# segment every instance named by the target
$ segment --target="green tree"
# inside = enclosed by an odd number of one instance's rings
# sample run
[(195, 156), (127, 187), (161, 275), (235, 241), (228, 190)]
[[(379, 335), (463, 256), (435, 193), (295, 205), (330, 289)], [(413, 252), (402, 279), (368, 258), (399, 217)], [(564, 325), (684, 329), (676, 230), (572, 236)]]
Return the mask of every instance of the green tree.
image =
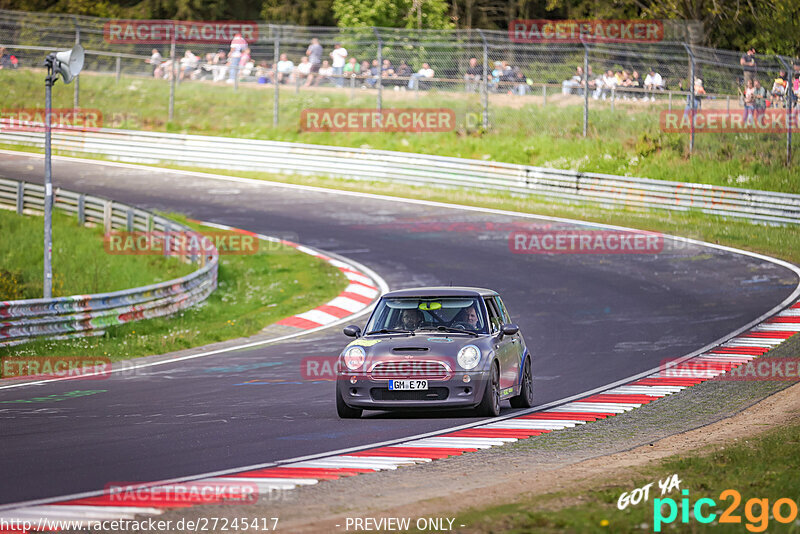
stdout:
[(446, 0), (333, 0), (333, 12), (339, 27), (367, 27), (371, 26), (403, 28), (440, 29), (447, 29), (453, 27), (449, 14), (450, 7)]

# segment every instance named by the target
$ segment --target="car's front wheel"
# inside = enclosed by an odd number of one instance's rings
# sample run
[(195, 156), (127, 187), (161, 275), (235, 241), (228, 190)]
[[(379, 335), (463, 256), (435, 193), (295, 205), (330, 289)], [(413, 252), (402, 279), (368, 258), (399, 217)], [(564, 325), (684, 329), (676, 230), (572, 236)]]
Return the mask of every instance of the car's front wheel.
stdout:
[(498, 365), (494, 362), (491, 367), (490, 375), (481, 401), (477, 408), (478, 415), (488, 417), (494, 417), (500, 415), (500, 395), (499, 372)]
[(338, 387), (337, 386), (336, 393), (336, 407), (338, 416), (343, 419), (360, 418), (362, 414), (363, 410), (361, 409), (351, 407), (346, 404)]
[(520, 393), (510, 399), (511, 406), (515, 408), (529, 408), (533, 406), (533, 380), (531, 366), (530, 356), (528, 356), (525, 361), (522, 379), (520, 385)]

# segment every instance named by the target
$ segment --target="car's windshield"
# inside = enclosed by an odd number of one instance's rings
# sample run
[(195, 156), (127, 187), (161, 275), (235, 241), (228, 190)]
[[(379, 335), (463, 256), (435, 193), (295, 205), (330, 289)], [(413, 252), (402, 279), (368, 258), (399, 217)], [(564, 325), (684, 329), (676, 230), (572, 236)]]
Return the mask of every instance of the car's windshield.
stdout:
[(391, 332), (398, 332), (402, 331), (417, 332), (423, 331), (436, 332), (440, 331), (449, 333), (465, 330), (469, 332), (486, 333), (486, 327), (480, 299), (471, 297), (445, 297), (441, 298), (387, 298), (381, 299), (366, 328), (367, 333), (384, 331)]

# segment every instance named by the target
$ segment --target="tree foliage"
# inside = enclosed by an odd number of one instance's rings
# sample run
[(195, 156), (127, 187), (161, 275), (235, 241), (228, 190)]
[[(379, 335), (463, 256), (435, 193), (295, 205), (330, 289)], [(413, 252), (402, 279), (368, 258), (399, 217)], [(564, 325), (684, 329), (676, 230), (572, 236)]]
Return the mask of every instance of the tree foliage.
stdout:
[(363, 27), (367, 26), (432, 29), (444, 29), (453, 27), (448, 14), (449, 6), (446, 0), (333, 0), (333, 11), (339, 27)]
[(274, 23), (285, 23), (314, 26), (379, 26), (434, 29), (453, 27), (466, 28), (506, 29), (511, 20), (528, 18), (563, 19), (655, 18), (700, 21), (704, 29), (702, 44), (727, 49), (744, 50), (752, 46), (759, 52), (800, 56), (800, 4), (798, 0), (493, 0), (257, 0), (82, 0), (0, 0), (0, 9), (65, 13), (110, 17), (194, 20), (263, 20)]

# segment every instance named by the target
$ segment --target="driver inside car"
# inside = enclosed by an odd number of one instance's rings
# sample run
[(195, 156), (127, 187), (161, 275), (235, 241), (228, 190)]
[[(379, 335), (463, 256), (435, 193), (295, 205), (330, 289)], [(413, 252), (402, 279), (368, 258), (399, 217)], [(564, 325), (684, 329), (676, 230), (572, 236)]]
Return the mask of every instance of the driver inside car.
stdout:
[(479, 324), (479, 317), (473, 305), (469, 307), (464, 309), (459, 313), (459, 314), (454, 324), (462, 324), (470, 329), (474, 330), (478, 330), (480, 326)]
[(424, 318), (422, 312), (417, 309), (406, 309), (401, 312), (396, 328), (400, 329), (413, 331), (417, 329), (422, 325)]

